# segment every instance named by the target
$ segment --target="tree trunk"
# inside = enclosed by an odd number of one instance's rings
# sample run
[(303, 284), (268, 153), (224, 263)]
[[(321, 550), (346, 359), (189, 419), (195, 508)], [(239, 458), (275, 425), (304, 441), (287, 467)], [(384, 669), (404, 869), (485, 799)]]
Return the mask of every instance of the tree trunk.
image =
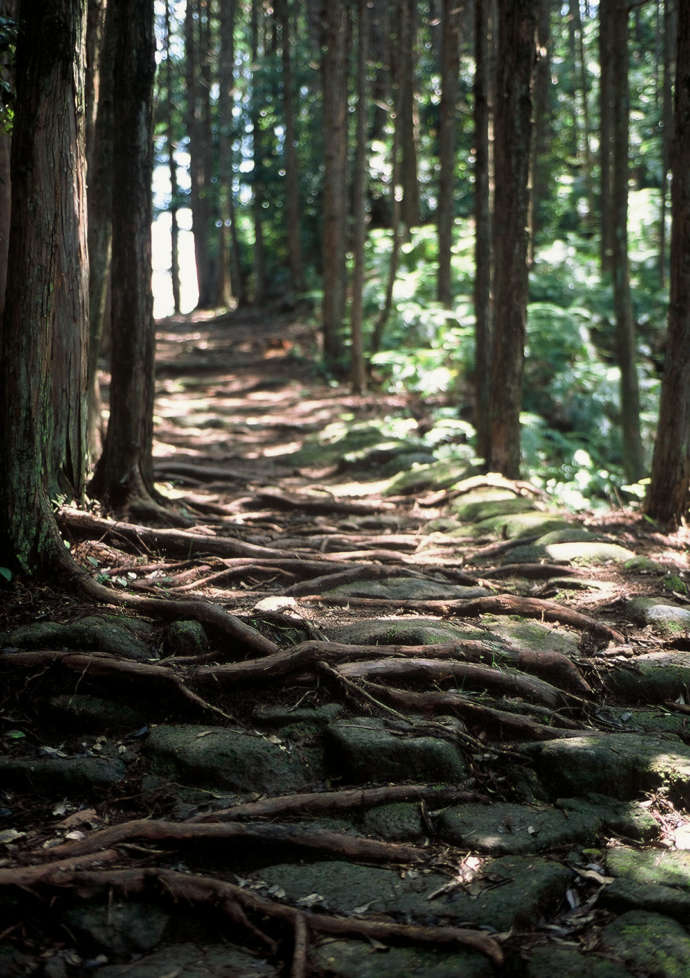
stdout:
[(671, 0), (664, 0), (663, 7), (663, 81), (662, 110), (662, 150), (661, 155), (662, 163), (660, 205), (659, 260), (659, 281), (661, 289), (665, 288), (666, 280), (667, 242), (666, 227), (668, 175), (670, 159), (670, 147), (673, 118), (672, 102), (673, 98), (673, 70), (672, 66), (675, 26), (675, 18)]
[(231, 292), (240, 307), (247, 302), (245, 276), (242, 268), (239, 239), (237, 231), (234, 198), (233, 138), (233, 110), (235, 98), (235, 36), (236, 0), (222, 0), (220, 8), (220, 53), (219, 64), (218, 133), (221, 217), (224, 227), (226, 243), (229, 236), (229, 243), (226, 247), (229, 263)]
[(613, 28), (613, 69), (615, 81), (614, 116), (614, 150), (612, 207), (613, 229), (613, 280), (616, 323), (617, 357), (620, 373), (620, 401), (623, 444), (623, 466), (626, 479), (633, 483), (642, 477), (644, 470), (639, 418), (639, 388), (637, 375), (635, 326), (633, 318), (629, 271), (627, 226), (629, 165), (628, 156), (629, 131), (628, 38), (628, 0), (615, 0)]
[(680, 4), (678, 12), (674, 140), (672, 150), (672, 223), (668, 339), (662, 384), (660, 410), (650, 484), (644, 509), (649, 516), (676, 528), (688, 511), (688, 493), (690, 489), (690, 10), (687, 4)]
[(518, 478), (520, 468), (520, 417), (528, 287), (528, 256), (529, 170), (532, 118), (532, 85), (536, 56), (536, 13), (532, 0), (517, 0), (510, 4), (500, 4), (498, 19), (498, 54), (495, 120), (495, 173), (494, 272), (495, 313), (492, 349), (489, 468), (511, 478)]
[(452, 301), (451, 278), (451, 253), (454, 212), (456, 128), (457, 124), (456, 111), (459, 65), (459, 10), (456, 0), (442, 0), (441, 29), (441, 99), (439, 113), (439, 192), (437, 212), (438, 246), (437, 299), (445, 308), (450, 309)]
[(87, 130), (87, 162), (88, 240), (90, 273), (89, 284), (89, 342), (87, 363), (88, 445), (90, 460), (94, 464), (101, 455), (103, 442), (100, 387), (98, 375), (98, 368), (108, 309), (112, 235), (113, 128), (114, 96), (113, 85), (115, 16), (114, 3), (104, 0), (99, 11), (99, 20), (90, 17), (89, 27), (96, 35), (90, 43), (87, 32), (87, 52), (91, 52), (92, 60), (88, 67), (87, 78), (92, 77), (91, 89), (94, 105), (87, 113), (87, 120), (93, 120)]
[(416, 0), (400, 0), (400, 42), (399, 61), (401, 97), (400, 101), (401, 153), (402, 221), (408, 231), (420, 223), (420, 206), (417, 157), (417, 126), (415, 98), (416, 36)]
[(12, 214), (6, 306), (0, 334), (0, 449), (3, 461), (0, 483), (0, 543), (7, 562), (26, 571), (47, 569), (63, 548), (49, 502), (59, 492), (78, 497), (82, 494), (86, 457), (86, 361), (88, 305), (88, 260), (86, 232), (84, 81), (86, 22), (86, 0), (25, 0), (20, 5), (16, 64), (17, 94), (12, 153)]
[[(2, 320), (7, 280), (7, 269), (11, 214), (11, 127), (7, 109), (4, 105), (0, 107), (0, 321)], [(0, 62), (0, 80), (13, 87), (13, 66), (9, 48)], [(0, 0), (0, 13), (3, 17), (14, 18), (16, 13), (16, 0)]]
[(588, 211), (585, 224), (588, 228), (592, 225), (596, 211), (593, 181), (593, 161), (591, 149), (591, 132), (589, 112), (589, 87), (588, 83), (583, 30), (580, 8), (580, 0), (570, 0), (571, 18), (576, 47), (576, 62), (579, 79), (578, 89), (580, 94), (582, 118), (582, 144), (584, 168), (584, 181), (586, 192)]
[(251, 5), (250, 42), (252, 69), (251, 117), (253, 156), (253, 200), (254, 242), (253, 254), (254, 264), (254, 293), (253, 297), (255, 305), (262, 305), (265, 300), (266, 285), (265, 278), (265, 252), (263, 234), (263, 206), (264, 200), (263, 147), (260, 112), (261, 100), (258, 93), (259, 69), (259, 0), (252, 0)]
[(600, 173), (600, 263), (602, 272), (610, 271), (612, 267), (614, 218), (612, 201), (613, 191), (613, 98), (614, 77), (612, 67), (613, 48), (612, 35), (613, 28), (612, 21), (613, 8), (618, 0), (600, 0), (599, 7), (600, 105), (600, 147), (599, 151)]
[(135, 0), (118, 0), (115, 72), (115, 131), (119, 134), (114, 146), (113, 225), (112, 276), (117, 285), (112, 294), (112, 372), (109, 419), (103, 455), (98, 464), (91, 487), (94, 494), (114, 510), (136, 512), (139, 507), (151, 508), (153, 489), (152, 444), (154, 360), (154, 332), (151, 285), (151, 188), (153, 155), (152, 132), (152, 101), (155, 67), (152, 5)]
[(475, 13), (475, 67), (474, 90), (475, 166), (475, 194), (474, 203), (475, 225), (475, 273), (474, 288), (475, 336), (475, 422), (478, 454), (488, 462), (489, 438), (491, 322), (492, 232), (490, 197), (490, 151), (489, 142), (490, 120), (489, 93), (489, 69), (490, 23), (489, 10), (490, 0), (476, 0)]
[(294, 100), (294, 86), (292, 62), (292, 48), (290, 32), (290, 13), (288, 0), (279, 0), (276, 8), (280, 19), (282, 39), (281, 49), (283, 93), (283, 106), (285, 126), (285, 148), (286, 214), (288, 257), (293, 290), (298, 294), (304, 292), (305, 286), (301, 241), (301, 228), (299, 190), (299, 172), (297, 152), (297, 137)]
[(175, 139), (173, 81), (172, 61), (170, 0), (165, 0), (165, 76), (166, 86), (165, 109), (165, 121), (168, 168), (171, 188), (170, 199), (171, 235), (171, 281), (173, 300), (173, 309), (175, 316), (180, 313), (179, 229), (178, 222), (178, 204), (179, 190), (177, 176), (177, 165), (175, 157)]
[(366, 232), (366, 191), (368, 167), (367, 147), (368, 97), (367, 68), (368, 57), (369, 23), (367, 0), (358, 0), (357, 104), (356, 152), (354, 168), (353, 212), (354, 224), (353, 258), (354, 264), (350, 313), (351, 345), (351, 376), (353, 393), (360, 394), (366, 390), (366, 368), (363, 350), (362, 321), (362, 306), (364, 279), (364, 252)]
[(532, 192), (530, 197), (529, 238), (529, 266), (533, 266), (536, 238), (542, 216), (542, 210), (549, 199), (549, 190), (551, 182), (550, 168), (551, 158), (550, 147), (552, 136), (551, 113), (551, 12), (552, 6), (550, 0), (538, 0), (537, 13), (537, 40), (538, 54), (534, 85), (534, 127), (532, 145), (533, 154), (530, 167)]
[(198, 24), (201, 18), (200, 0), (187, 0), (185, 19), (185, 47), (187, 102), (187, 124), (189, 139), (191, 202), (198, 289), (198, 308), (209, 308), (213, 305), (214, 295), (211, 283), (211, 273), (209, 227), (208, 175), (205, 170), (206, 151), (204, 147), (203, 112), (200, 79), (200, 56), (198, 38)]
[(323, 229), (322, 238), (323, 260), (323, 352), (328, 369), (336, 368), (342, 356), (342, 330), (345, 301), (346, 166), (347, 131), (346, 38), (347, 19), (345, 6), (324, 0), (322, 8), (322, 69), (325, 159), (323, 193)]

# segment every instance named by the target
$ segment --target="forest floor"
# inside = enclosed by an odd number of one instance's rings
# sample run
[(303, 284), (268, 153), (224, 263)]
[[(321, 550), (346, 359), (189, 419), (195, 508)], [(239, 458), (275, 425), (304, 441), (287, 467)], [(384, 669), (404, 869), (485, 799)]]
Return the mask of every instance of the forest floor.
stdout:
[(60, 524), (75, 560), (113, 593), (111, 605), (19, 579), (3, 586), (0, 619), (0, 976), (131, 978), (290, 976), (465, 976), (687, 976), (690, 957), (690, 627), (688, 532), (666, 535), (630, 511), (577, 517), (560, 511), (532, 486), (484, 476), (442, 449), (458, 428), (436, 426), (417, 397), (354, 396), (321, 380), (310, 365), (310, 328), (289, 318), (238, 315), (165, 320), (159, 329), (155, 451), (157, 483), (170, 500), (171, 526), (105, 519), (98, 509), (61, 509)]

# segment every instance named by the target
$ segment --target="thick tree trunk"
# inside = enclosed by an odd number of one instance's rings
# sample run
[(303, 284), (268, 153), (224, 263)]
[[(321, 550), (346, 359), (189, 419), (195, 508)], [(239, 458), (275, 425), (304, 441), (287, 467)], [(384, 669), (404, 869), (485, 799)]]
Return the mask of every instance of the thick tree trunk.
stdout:
[[(87, 366), (88, 430), (88, 446), (91, 462), (95, 463), (102, 451), (102, 434), (101, 401), (98, 368), (108, 309), (112, 234), (113, 115), (114, 107), (113, 77), (114, 61), (114, 1), (102, 0), (100, 5), (90, 4), (89, 31), (96, 35), (90, 41), (87, 33), (87, 51), (93, 59), (88, 67), (87, 80), (91, 77), (90, 91), (93, 102), (91, 108), (87, 96), (87, 121), (92, 120), (87, 129), (87, 162), (88, 240), (90, 273), (89, 286), (89, 342)], [(98, 6), (98, 19), (91, 12), (94, 6)]]
[(345, 6), (325, 0), (322, 7), (322, 69), (325, 159), (323, 194), (323, 223), (322, 242), (323, 264), (323, 306), (322, 310), (323, 352), (326, 365), (331, 369), (337, 367), (342, 356), (342, 330), (345, 302), (346, 162), (347, 132), (346, 37), (347, 18)]
[(490, 198), (490, 150), (489, 61), (490, 31), (489, 0), (476, 0), (475, 13), (475, 67), (474, 90), (475, 166), (475, 270), (474, 291), (475, 333), (475, 425), (477, 433), (477, 451), (482, 458), (488, 461), (489, 445), (489, 431), (491, 328), (492, 230)]
[(112, 277), (117, 286), (112, 293), (112, 373), (109, 420), (104, 449), (91, 485), (92, 492), (114, 510), (136, 510), (139, 505), (150, 506), (153, 492), (152, 439), (154, 360), (154, 332), (151, 285), (151, 187), (153, 156), (152, 131), (152, 99), (155, 68), (152, 5), (134, 0), (118, 0), (115, 72), (115, 131), (119, 134), (114, 146), (113, 225)]
[(620, 369), (620, 398), (624, 472), (627, 481), (634, 482), (643, 477), (644, 469), (639, 414), (639, 391), (635, 329), (632, 306), (629, 271), (627, 223), (628, 214), (629, 146), (628, 23), (628, 0), (615, 0), (613, 28), (613, 68), (615, 80), (614, 119), (614, 149), (612, 203), (613, 233), (613, 280), (618, 364)]
[(668, 339), (662, 387), (659, 420), (649, 488), (645, 508), (649, 516), (673, 527), (678, 526), (688, 509), (690, 482), (690, 10), (686, 4), (680, 4), (678, 14), (677, 55), (677, 76), (675, 96), (675, 126), (672, 153), (672, 218), (670, 296)]
[(0, 536), (4, 562), (29, 570), (47, 569), (57, 554), (64, 551), (51, 510), (50, 500), (59, 492), (78, 497), (82, 493), (86, 456), (86, 352), (88, 325), (88, 258), (86, 236), (86, 175), (84, 115), (84, 79), (86, 24), (86, 0), (26, 0), (20, 5), (17, 50), (17, 95), (12, 154), (13, 191), (7, 298), (0, 336), (0, 451), (3, 462), (0, 478)]
[(550, 197), (550, 145), (552, 136), (551, 115), (551, 15), (552, 5), (550, 0), (538, 0), (537, 9), (537, 38), (538, 54), (534, 85), (534, 108), (533, 157), (531, 163), (531, 187), (529, 229), (530, 229), (529, 250), (529, 266), (533, 266), (536, 237), (542, 218), (542, 211)]
[(457, 119), (456, 115), (459, 63), (459, 8), (456, 0), (442, 0), (441, 29), (441, 99), (439, 113), (439, 190), (437, 213), (438, 244), (437, 298), (440, 303), (450, 310), (452, 297), (451, 282), (451, 254), (455, 191), (455, 152)]
[(354, 264), (350, 313), (351, 345), (351, 374), (353, 393), (360, 394), (366, 390), (366, 368), (363, 349), (362, 320), (362, 308), (364, 277), (364, 251), (366, 232), (366, 191), (368, 167), (367, 148), (367, 110), (368, 88), (367, 70), (369, 33), (369, 22), (367, 0), (358, 0), (357, 103), (356, 154), (354, 168), (353, 212), (354, 226), (353, 256)]
[(284, 119), (285, 123), (285, 182), (288, 258), (293, 290), (297, 293), (304, 293), (305, 287), (300, 225), (299, 171), (297, 152), (297, 136), (295, 116), (294, 89), (290, 27), (291, 18), (288, 0), (279, 0), (277, 9), (280, 19), (282, 39), (281, 47)]
[(519, 477), (520, 466), (520, 417), (528, 287), (528, 253), (529, 171), (532, 119), (532, 85), (536, 56), (536, 12), (532, 0), (516, 0), (510, 4), (500, 4), (498, 18), (498, 54), (495, 120), (495, 215), (493, 231), (495, 312), (492, 351), (491, 384), (489, 468), (511, 478)]

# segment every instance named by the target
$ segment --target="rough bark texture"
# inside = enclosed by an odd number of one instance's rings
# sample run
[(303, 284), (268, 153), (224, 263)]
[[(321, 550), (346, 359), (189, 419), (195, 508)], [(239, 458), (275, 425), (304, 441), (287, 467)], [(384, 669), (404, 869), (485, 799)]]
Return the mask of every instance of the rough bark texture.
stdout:
[(493, 230), (495, 314), (492, 350), (489, 468), (511, 478), (518, 478), (520, 465), (520, 415), (528, 282), (528, 237), (529, 187), (528, 183), (532, 119), (532, 82), (536, 56), (536, 11), (532, 2), (520, 0), (511, 4), (500, 4), (498, 19), (498, 53), (495, 124), (495, 217)]
[(13, 141), (13, 191), (7, 300), (0, 338), (0, 450), (3, 463), (0, 484), (0, 532), (6, 560), (30, 571), (47, 565), (60, 543), (48, 500), (60, 491), (77, 497), (82, 493), (86, 453), (85, 406), (88, 263), (86, 236), (84, 73), (86, 28), (86, 0), (28, 0), (20, 5), (17, 56), (17, 105)]
[(253, 154), (253, 201), (252, 205), (254, 229), (253, 263), (254, 271), (254, 288), (253, 297), (255, 305), (262, 305), (265, 300), (266, 287), (265, 274), (265, 255), (263, 233), (263, 204), (264, 200), (263, 145), (260, 110), (261, 100), (258, 90), (260, 76), (258, 63), (259, 59), (259, 0), (252, 0), (251, 7), (250, 40), (253, 71), (252, 78), (251, 107), (252, 140)]
[(687, 511), (690, 482), (690, 10), (687, 5), (680, 5), (678, 16), (677, 55), (677, 74), (675, 100), (675, 127), (672, 151), (672, 203), (671, 270), (668, 341), (662, 387), (659, 421), (652, 468), (652, 476), (645, 508), (648, 515), (676, 527)]
[(236, 224), (233, 185), (233, 108), (235, 97), (235, 36), (236, 0), (228, 0), (220, 5), (220, 52), (219, 59), (218, 140), (221, 217), (229, 243), (226, 247), (230, 274), (230, 290), (238, 305), (244, 305), (246, 301), (245, 277), (241, 266), (240, 247)]
[(367, 73), (369, 22), (367, 0), (358, 0), (357, 106), (356, 149), (354, 169), (353, 207), (354, 229), (353, 242), (354, 264), (350, 313), (351, 345), (351, 374), (353, 393), (362, 393), (366, 387), (366, 368), (363, 350), (362, 321), (362, 309), (364, 278), (364, 251), (366, 230), (367, 140), (367, 100), (368, 84)]
[[(11, 136), (7, 111), (4, 105), (0, 107), (0, 321), (3, 315), (7, 276), (7, 267), (10, 227), (11, 209)], [(0, 63), (0, 78), (4, 81), (12, 83), (13, 69), (8, 51)], [(7, 17), (16, 17), (16, 0), (0, 0), (0, 15)]]
[(322, 70), (325, 158), (323, 193), (323, 300), (322, 319), (324, 358), (329, 367), (336, 366), (342, 353), (341, 334), (344, 313), (345, 289), (346, 159), (347, 130), (346, 119), (346, 6), (325, 0), (322, 9)]
[(115, 130), (118, 135), (114, 148), (112, 277), (118, 285), (112, 296), (112, 373), (109, 420), (103, 455), (98, 463), (91, 490), (114, 509), (122, 509), (133, 501), (146, 499), (153, 488), (151, 451), (152, 439), (154, 349), (151, 281), (151, 186), (153, 155), (152, 136), (152, 88), (155, 69), (154, 54), (153, 12), (149, 5), (133, 0), (118, 0), (115, 69)]
[(613, 67), (615, 82), (614, 113), (614, 152), (612, 198), (613, 240), (612, 267), (616, 324), (617, 358), (620, 371), (620, 398), (623, 447), (623, 466), (626, 479), (633, 482), (641, 478), (644, 472), (639, 413), (639, 386), (636, 361), (637, 356), (629, 271), (627, 222), (628, 216), (629, 144), (628, 25), (628, 0), (616, 0), (613, 25)]
[(613, 150), (613, 83), (612, 60), (612, 16), (613, 6), (618, 0), (600, 0), (599, 9), (600, 107), (599, 155), (600, 171), (600, 262), (602, 271), (611, 270), (613, 246), (612, 182)]
[(90, 457), (94, 462), (102, 452), (101, 405), (98, 365), (108, 308), (112, 235), (113, 112), (114, 108), (113, 74), (114, 60), (114, 3), (101, 0), (100, 4), (89, 3), (89, 33), (87, 37), (87, 54), (91, 59), (87, 67), (87, 81), (91, 78), (90, 90), (93, 104), (86, 117), (93, 120), (87, 131), (87, 176), (89, 277), (89, 343), (87, 365), (88, 429), (88, 445)]
[(550, 198), (551, 168), (550, 146), (552, 135), (551, 115), (552, 107), (551, 91), (552, 87), (551, 72), (551, 18), (552, 4), (547, 0), (539, 0), (537, 7), (537, 38), (538, 54), (534, 85), (534, 114), (533, 157), (531, 165), (531, 174), (532, 192), (530, 202), (530, 261), (530, 268), (534, 261), (535, 238), (541, 225), (542, 210)]
[(408, 230), (418, 225), (420, 220), (420, 201), (418, 180), (417, 147), (417, 126), (415, 98), (416, 32), (416, 0), (400, 0), (400, 42), (399, 61), (401, 98), (400, 102), (401, 150), (401, 181), (403, 190), (402, 211), (402, 222)]
[(474, 209), (476, 233), (475, 250), (474, 310), (475, 314), (475, 422), (478, 454), (488, 461), (489, 445), (490, 363), (491, 339), (491, 282), (492, 272), (491, 249), (490, 166), (489, 131), (490, 116), (488, 79), (490, 31), (489, 0), (476, 0), (475, 13), (475, 67), (474, 90), (475, 166), (475, 190)]
[(447, 308), (451, 308), (451, 252), (454, 209), (456, 125), (456, 108), (458, 89), (459, 55), (459, 10), (456, 0), (442, 0), (441, 63), (441, 98), (439, 114), (439, 191), (437, 217), (438, 231), (438, 248), (437, 299)]
[(173, 79), (171, 44), (171, 19), (170, 0), (165, 0), (165, 105), (164, 109), (166, 136), (168, 169), (171, 187), (170, 199), (171, 235), (171, 282), (174, 314), (180, 314), (180, 275), (178, 249), (179, 245), (178, 202), (179, 191), (177, 177), (177, 165), (175, 157), (175, 143)]
[(189, 138), (191, 198), (198, 291), (198, 306), (203, 309), (212, 306), (214, 296), (211, 284), (209, 228), (209, 212), (207, 190), (209, 176), (205, 170), (204, 135), (202, 117), (202, 102), (200, 90), (200, 75), (198, 33), (197, 26), (200, 16), (199, 0), (187, 0), (185, 20), (185, 43), (187, 106), (187, 122)]

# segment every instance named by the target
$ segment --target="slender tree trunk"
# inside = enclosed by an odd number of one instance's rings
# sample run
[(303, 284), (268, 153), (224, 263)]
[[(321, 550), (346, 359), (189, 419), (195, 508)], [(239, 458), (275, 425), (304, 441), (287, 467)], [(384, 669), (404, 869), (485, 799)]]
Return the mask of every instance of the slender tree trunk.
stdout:
[(456, 108), (458, 89), (459, 57), (459, 13), (458, 0), (442, 0), (441, 27), (441, 99), (439, 113), (439, 193), (437, 213), (438, 243), (437, 299), (450, 310), (452, 301), (451, 278), (451, 254), (454, 211), (456, 125), (457, 127)]
[(26, 571), (47, 570), (64, 552), (49, 502), (58, 492), (79, 497), (83, 490), (86, 455), (86, 348), (88, 340), (88, 259), (86, 235), (86, 181), (84, 95), (86, 0), (25, 0), (20, 4), (16, 64), (17, 94), (12, 153), (12, 213), (6, 305), (0, 333), (0, 446), (3, 462), (0, 478), (0, 546), (3, 562)]
[(109, 419), (103, 454), (97, 466), (91, 488), (93, 493), (115, 511), (150, 509), (154, 493), (152, 454), (154, 355), (155, 334), (152, 311), (151, 274), (151, 185), (153, 160), (152, 113), (155, 46), (152, 5), (135, 0), (119, 0), (115, 5), (117, 12), (117, 40), (115, 66), (115, 90), (119, 93), (115, 105), (114, 187), (112, 276), (117, 285), (112, 294), (112, 330), (114, 341), (111, 355), (112, 373)]
[(474, 90), (475, 163), (475, 270), (474, 293), (475, 331), (475, 422), (478, 454), (487, 461), (489, 456), (489, 428), (491, 325), (492, 230), (490, 196), (490, 155), (489, 142), (490, 120), (489, 93), (490, 33), (489, 0), (475, 0), (475, 67)]
[(280, 20), (282, 40), (281, 49), (283, 93), (283, 106), (285, 126), (286, 221), (287, 231), (288, 256), (293, 290), (298, 293), (304, 292), (305, 288), (300, 229), (301, 223), (301, 212), (299, 196), (299, 170), (297, 152), (297, 137), (294, 100), (294, 88), (290, 26), (291, 17), (289, 7), (289, 0), (279, 0), (276, 8)]
[(342, 354), (341, 331), (344, 317), (345, 297), (346, 155), (347, 136), (346, 41), (346, 6), (324, 0), (322, 8), (323, 37), (322, 42), (322, 65), (325, 161), (323, 196), (323, 233), (322, 237), (323, 259), (323, 351), (326, 364), (331, 369), (337, 366)]
[(350, 313), (352, 390), (358, 395), (366, 390), (366, 368), (363, 349), (362, 322), (362, 306), (364, 279), (364, 252), (366, 232), (367, 139), (368, 106), (368, 87), (367, 72), (369, 31), (368, 0), (358, 0), (357, 101), (357, 119), (354, 173), (353, 207), (354, 229), (353, 251), (354, 264)]
[(582, 142), (584, 165), (585, 170), (584, 177), (588, 207), (586, 226), (591, 226), (596, 212), (596, 208), (593, 179), (593, 158), (591, 148), (591, 131), (589, 111), (589, 89), (582, 20), (580, 10), (580, 0), (570, 0), (571, 15), (577, 50), (577, 56), (576, 60), (579, 78), (579, 83), (578, 87), (580, 96), (582, 117)]
[(208, 175), (205, 170), (205, 159), (202, 100), (201, 96), (198, 27), (201, 16), (200, 0), (187, 0), (185, 19), (185, 48), (187, 103), (187, 124), (189, 139), (191, 203), (198, 290), (198, 307), (207, 309), (213, 305), (214, 294), (211, 285), (209, 227), (209, 211), (207, 191)]
[[(7, 269), (11, 214), (11, 143), (10, 122), (7, 111), (4, 106), (0, 110), (0, 322), (2, 319), (7, 280)], [(8, 50), (0, 61), (0, 80), (14, 88), (13, 67)], [(7, 17), (14, 18), (16, 14), (16, 0), (0, 0), (0, 15)]]
[(542, 210), (549, 198), (550, 176), (550, 146), (552, 134), (551, 115), (551, 12), (552, 6), (550, 0), (538, 0), (537, 9), (537, 43), (538, 53), (534, 86), (534, 127), (532, 145), (533, 154), (530, 166), (532, 192), (530, 196), (529, 237), (529, 264), (531, 269), (534, 261), (536, 237), (540, 227)]
[(179, 190), (177, 176), (177, 165), (175, 157), (175, 141), (174, 108), (171, 34), (171, 21), (170, 0), (165, 0), (165, 77), (166, 81), (165, 118), (168, 167), (171, 189), (170, 210), (171, 224), (171, 282), (173, 298), (174, 315), (180, 314), (179, 228), (178, 221), (178, 204)]
[(629, 150), (628, 20), (628, 0), (615, 0), (613, 41), (613, 68), (615, 80), (613, 190), (612, 200), (613, 220), (613, 280), (616, 323), (617, 357), (621, 375), (620, 386), (621, 418), (623, 445), (623, 463), (626, 479), (634, 483), (644, 475), (644, 468), (639, 415), (639, 393), (635, 328), (633, 317), (629, 271), (627, 223), (628, 212)]
[(492, 348), (489, 468), (511, 478), (519, 477), (520, 466), (520, 417), (528, 287), (528, 256), (529, 170), (532, 118), (532, 86), (536, 55), (536, 13), (532, 0), (515, 0), (510, 4), (500, 4), (498, 18), (498, 55), (495, 120), (495, 185), (494, 257), (495, 323)]
[(266, 290), (265, 273), (265, 253), (263, 233), (263, 206), (264, 200), (263, 147), (260, 111), (260, 99), (258, 94), (259, 70), (259, 0), (251, 0), (250, 41), (252, 68), (251, 118), (253, 154), (253, 200), (254, 240), (253, 256), (254, 262), (254, 303), (259, 306), (264, 303)]
[(667, 242), (666, 226), (668, 173), (670, 162), (670, 148), (673, 119), (672, 101), (673, 97), (673, 71), (672, 66), (675, 26), (675, 18), (671, 0), (663, 0), (663, 76), (661, 154), (662, 162), (660, 205), (659, 260), (659, 280), (661, 289), (665, 288), (666, 278)]
[(599, 150), (600, 164), (600, 262), (602, 272), (610, 271), (612, 267), (614, 218), (613, 213), (613, 108), (614, 102), (613, 93), (614, 79), (612, 61), (613, 55), (612, 32), (612, 17), (614, 5), (619, 0), (599, 0), (599, 48), (600, 70), (600, 146)]
[(98, 369), (108, 310), (112, 233), (113, 125), (114, 97), (113, 89), (115, 12), (113, 1), (101, 3), (97, 19), (90, 17), (90, 28), (94, 36), (86, 47), (92, 58), (87, 75), (93, 78), (90, 88), (93, 105), (87, 113), (87, 120), (93, 120), (87, 128), (88, 202), (88, 241), (90, 270), (89, 289), (89, 341), (87, 365), (88, 429), (88, 446), (90, 458), (93, 463), (100, 457), (103, 437), (101, 411), (101, 399)]
[(672, 151), (672, 214), (670, 299), (667, 348), (662, 385), (660, 410), (650, 484), (644, 509), (649, 516), (673, 527), (679, 526), (688, 509), (690, 482), (690, 10), (687, 4), (679, 4), (678, 16), (674, 139)]
[(420, 203), (418, 179), (417, 148), (417, 124), (415, 99), (416, 87), (415, 80), (417, 27), (416, 20), (416, 0), (399, 0), (400, 8), (400, 47), (399, 56), (401, 96), (400, 107), (401, 182), (403, 195), (402, 206), (402, 220), (407, 231), (419, 224), (420, 218)]
[(229, 263), (231, 291), (240, 307), (247, 302), (245, 275), (242, 266), (240, 244), (237, 231), (234, 194), (233, 141), (233, 108), (235, 100), (235, 27), (237, 7), (237, 0), (223, 0), (220, 7), (220, 42), (218, 110), (219, 128), (218, 132), (221, 215), (226, 235), (230, 239), (226, 246)]

